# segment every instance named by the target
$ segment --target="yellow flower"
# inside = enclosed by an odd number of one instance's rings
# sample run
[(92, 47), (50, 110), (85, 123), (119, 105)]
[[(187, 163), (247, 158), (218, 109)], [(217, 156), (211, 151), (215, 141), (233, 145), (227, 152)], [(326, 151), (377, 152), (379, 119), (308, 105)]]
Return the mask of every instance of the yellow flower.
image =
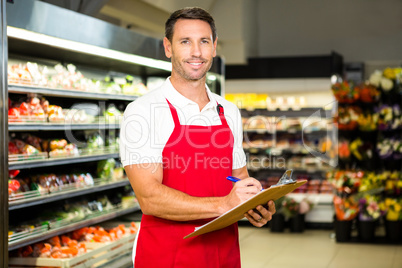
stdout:
[(389, 68), (386, 68), (383, 72), (384, 77), (391, 79), (395, 79), (396, 77), (396, 71), (395, 73), (394, 69), (387, 67)]

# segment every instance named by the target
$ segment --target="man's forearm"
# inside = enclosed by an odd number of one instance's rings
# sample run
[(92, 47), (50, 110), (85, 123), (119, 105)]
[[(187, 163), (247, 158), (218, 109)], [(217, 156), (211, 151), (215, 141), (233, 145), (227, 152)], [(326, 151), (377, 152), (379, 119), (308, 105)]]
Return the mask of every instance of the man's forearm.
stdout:
[(141, 208), (144, 214), (151, 215), (169, 220), (182, 221), (196, 220), (210, 218), (219, 216), (229, 209), (224, 207), (224, 197), (194, 197), (182, 192), (164, 185), (155, 183), (152, 187), (152, 191), (138, 198), (140, 203)]

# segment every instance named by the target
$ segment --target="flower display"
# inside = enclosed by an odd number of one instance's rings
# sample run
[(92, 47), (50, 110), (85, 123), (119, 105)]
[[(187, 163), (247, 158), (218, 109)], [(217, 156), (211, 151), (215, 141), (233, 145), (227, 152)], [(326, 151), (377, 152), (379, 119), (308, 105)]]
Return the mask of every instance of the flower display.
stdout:
[(362, 131), (373, 131), (377, 129), (378, 114), (364, 113), (363, 113), (359, 115), (358, 119), (357, 123), (358, 121), (359, 130)]
[(352, 220), (357, 217), (359, 211), (359, 207), (357, 203), (353, 198), (349, 197), (342, 197), (335, 195), (333, 200), (335, 212), (336, 219), (340, 221), (348, 221)]
[(374, 172), (365, 172), (364, 175), (361, 180), (358, 191), (361, 192), (362, 192), (383, 188), (385, 184), (386, 177), (382, 176), (379, 175)]
[(384, 182), (385, 192), (387, 195), (391, 195), (391, 196), (395, 195), (397, 196), (401, 195), (402, 189), (402, 179), (401, 172), (397, 171), (392, 171), (394, 172), (388, 171), (384, 171), (378, 175)]
[(351, 153), (350, 150), (349, 145), (349, 141), (345, 139), (339, 141), (338, 146), (338, 155), (340, 159), (346, 161), (350, 160)]
[(391, 125), (391, 129), (400, 129), (402, 126), (402, 115), (401, 110), (399, 105), (393, 105), (392, 109), (393, 111), (393, 120)]
[(337, 116), (335, 116), (335, 121), (338, 125), (338, 129), (343, 130), (353, 130), (357, 128), (358, 124), (359, 115), (361, 114), (361, 110), (359, 107), (355, 106), (350, 106), (348, 107), (339, 107), (338, 109)]
[(364, 197), (359, 199), (359, 219), (362, 221), (374, 221), (380, 218), (384, 213), (384, 212), (381, 208), (380, 204), (380, 200), (378, 196), (370, 195), (365, 195)]
[(341, 103), (353, 103), (359, 99), (359, 96), (358, 89), (354, 87), (351, 83), (345, 80), (343, 81), (334, 83), (331, 87), (331, 89), (337, 101)]
[(402, 220), (402, 200), (400, 197), (399, 199), (395, 198), (385, 198), (384, 202), (381, 205), (383, 211), (385, 211), (385, 219), (389, 221), (397, 221)]
[(360, 161), (371, 159), (373, 156), (372, 147), (373, 147), (371, 143), (367, 141), (363, 141), (360, 137), (350, 143), (350, 150), (353, 155)]
[(378, 114), (378, 129), (382, 130), (386, 130), (391, 129), (393, 118), (393, 109), (391, 106), (385, 105), (383, 105), (376, 109)]
[(377, 150), (380, 158), (383, 159), (388, 159), (392, 157), (393, 151), (393, 144), (391, 139), (389, 138), (384, 138), (377, 142)]
[(286, 218), (290, 218), (293, 216), (297, 215), (299, 212), (300, 204), (295, 199), (285, 196), (282, 201), (282, 213), (284, 214)]
[(353, 171), (339, 170), (335, 170), (337, 171), (328, 172), (327, 175), (327, 179), (333, 186), (334, 187), (338, 194), (344, 194), (342, 193), (351, 194), (357, 192), (360, 186), (362, 178), (363, 178), (364, 174), (364, 172), (360, 171)]
[(395, 88), (395, 85), (401, 82), (402, 74), (402, 68), (387, 68), (383, 71), (377, 70), (370, 75), (369, 80), (369, 84), (381, 89), (385, 92), (388, 92)]
[(392, 140), (393, 157), (396, 160), (402, 159), (402, 143), (400, 139), (395, 138), (395, 139)]
[(360, 101), (367, 103), (371, 103), (376, 102), (378, 101), (381, 95), (381, 92), (376, 86), (365, 83), (363, 83), (357, 86), (359, 93), (359, 97)]
[(311, 210), (313, 206), (312, 202), (310, 201), (306, 198), (305, 198), (301, 200), (299, 204), (299, 209), (298, 213), (301, 214), (305, 214)]

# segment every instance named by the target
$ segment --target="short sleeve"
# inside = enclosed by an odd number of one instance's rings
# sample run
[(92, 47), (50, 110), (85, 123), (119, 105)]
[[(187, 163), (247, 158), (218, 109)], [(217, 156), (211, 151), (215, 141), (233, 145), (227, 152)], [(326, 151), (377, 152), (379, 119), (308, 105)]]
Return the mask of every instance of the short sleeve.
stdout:
[(123, 120), (120, 130), (120, 156), (123, 167), (134, 164), (153, 163), (162, 163), (162, 148), (159, 146), (155, 146), (151, 138), (151, 133), (152, 129), (150, 108), (145, 106), (147, 105), (136, 100), (128, 105), (124, 113)]
[(233, 121), (234, 121), (233, 128), (234, 141), (233, 154), (233, 165), (232, 169), (238, 169), (244, 167), (246, 164), (246, 156), (243, 147), (243, 129), (240, 111), (236, 108), (237, 113)]

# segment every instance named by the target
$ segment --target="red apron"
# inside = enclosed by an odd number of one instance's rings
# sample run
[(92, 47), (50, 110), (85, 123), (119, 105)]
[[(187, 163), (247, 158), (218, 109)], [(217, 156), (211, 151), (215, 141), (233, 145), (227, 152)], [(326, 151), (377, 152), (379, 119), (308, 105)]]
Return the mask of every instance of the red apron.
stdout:
[[(219, 113), (222, 125), (210, 126), (180, 125), (176, 109), (168, 102), (175, 126), (175, 127), (163, 151), (163, 184), (186, 193), (192, 196), (202, 197), (223, 196), (227, 195), (232, 189), (232, 183), (225, 178), (232, 173), (233, 136), (224, 116), (222, 106)], [(182, 222), (167, 220), (147, 215), (143, 215), (137, 243), (134, 268), (170, 268), (215, 268), (221, 267), (233, 268), (240, 267), (240, 255), (238, 239), (238, 228), (237, 223), (220, 230), (187, 239), (182, 239), (196, 228), (206, 223), (212, 219)]]

